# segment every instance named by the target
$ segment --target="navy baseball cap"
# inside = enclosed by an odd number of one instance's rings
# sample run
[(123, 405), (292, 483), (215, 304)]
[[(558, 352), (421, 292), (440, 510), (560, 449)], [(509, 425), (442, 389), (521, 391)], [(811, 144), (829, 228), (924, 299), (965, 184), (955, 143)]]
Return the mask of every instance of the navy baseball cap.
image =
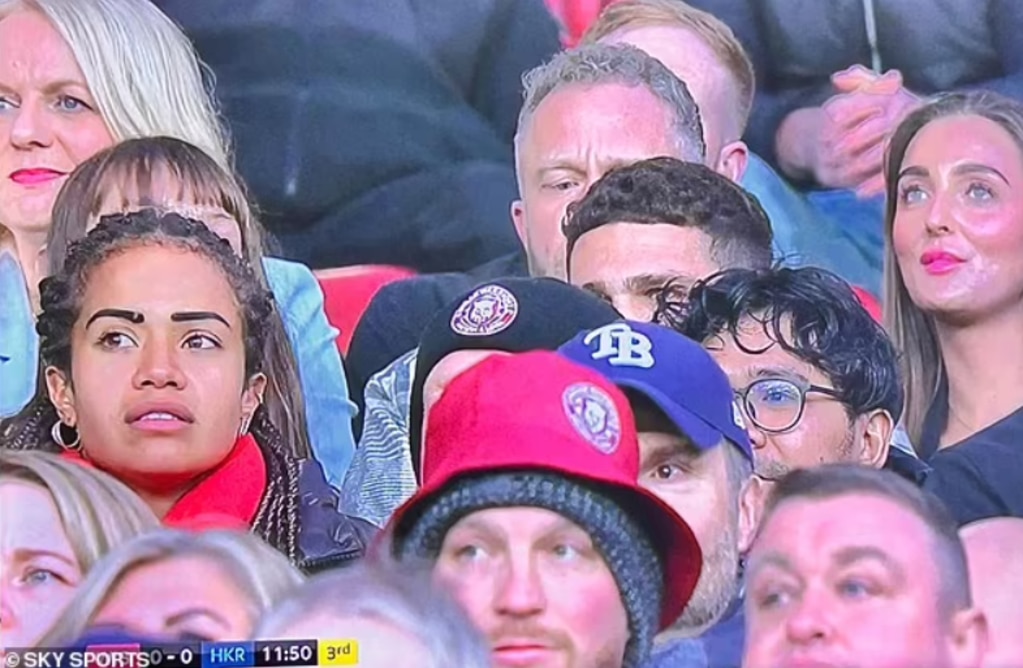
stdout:
[(700, 344), (668, 328), (654, 324), (620, 320), (605, 326), (581, 333), (559, 348), (559, 353), (573, 361), (596, 370), (621, 388), (634, 390), (649, 398), (670, 419), (673, 424), (701, 450), (712, 448), (723, 439), (730, 441), (752, 462), (753, 455), (744, 420), (727, 377), (711, 356)]

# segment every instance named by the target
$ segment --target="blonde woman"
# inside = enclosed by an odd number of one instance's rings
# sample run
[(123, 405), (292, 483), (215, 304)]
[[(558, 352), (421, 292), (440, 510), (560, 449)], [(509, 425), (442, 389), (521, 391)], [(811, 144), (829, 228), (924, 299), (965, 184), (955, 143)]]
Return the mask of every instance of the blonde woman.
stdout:
[(209, 641), (236, 641), (249, 637), (259, 617), (303, 582), (303, 577), (286, 558), (257, 537), (245, 532), (216, 531), (193, 533), (164, 529), (140, 537), (123, 545), (96, 565), (50, 631), (39, 643), (40, 648), (69, 646), (93, 627), (113, 628), (144, 637)]
[(948, 93), (929, 102), (905, 118), (893, 136), (886, 168), (887, 188), (885, 322), (904, 360), (906, 383), (906, 427), (919, 453), (934, 468), (924, 485), (943, 499), (961, 523), (1001, 515), (1023, 516), (1023, 461), (1018, 448), (1023, 435), (1023, 104), (993, 92)]
[[(31, 326), (38, 307), (37, 286), (51, 260), (45, 251), (54, 203), (61, 188), (78, 165), (118, 142), (132, 138), (166, 136), (189, 142), (232, 178), (231, 152), (199, 59), (182, 31), (148, 0), (0, 0), (0, 299), (6, 310), (0, 324), (0, 418), (14, 415), (28, 403), (36, 389), (38, 344)], [(312, 273), (303, 265), (264, 257), (257, 221), (249, 215), (251, 244), (244, 249), (262, 284), (271, 289), (280, 308), (268, 324), (276, 333), (267, 398), (271, 416), (301, 457), (312, 451), (323, 464), (329, 481), (338, 488), (354, 449), (350, 422), (354, 411), (336, 343), (337, 332), (325, 319), (322, 293)]]
[(351, 568), (322, 575), (310, 580), (270, 611), (259, 623), (252, 637), (259, 640), (298, 640), (308, 638), (352, 638), (359, 643), (359, 665), (365, 668), (390, 668), (394, 666), (417, 666), (423, 668), (488, 668), (490, 664), (489, 650), (481, 635), (456, 602), (430, 582), (428, 571), (404, 567), (399, 569), (393, 562), (365, 560)]
[(0, 450), (0, 603), (0, 654), (4, 647), (24, 647), (33, 645), (54, 622), (94, 564), (113, 548), (140, 534), (158, 527), (157, 519), (144, 503), (124, 485), (105, 473), (88, 469), (49, 454), (38, 452), (14, 452)]

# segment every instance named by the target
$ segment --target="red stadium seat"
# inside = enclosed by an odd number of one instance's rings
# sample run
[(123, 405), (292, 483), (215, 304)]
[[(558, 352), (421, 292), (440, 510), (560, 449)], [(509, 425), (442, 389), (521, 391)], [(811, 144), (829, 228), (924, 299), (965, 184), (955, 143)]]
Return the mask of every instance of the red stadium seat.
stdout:
[(604, 5), (608, 4), (608, 0), (546, 0), (546, 4), (551, 12), (560, 22), (564, 28), (565, 33), (563, 37), (564, 46), (569, 47), (575, 46), (582, 36), (599, 14)]
[(407, 268), (387, 265), (361, 265), (348, 267), (320, 270), (314, 272), (324, 293), (325, 312), (329, 322), (341, 332), (337, 342), (342, 355), (347, 353), (356, 325), (372, 299), (381, 288), (390, 283), (414, 276), (416, 272)]
[(878, 299), (868, 291), (860, 287), (853, 286), (853, 291), (863, 306), (878, 323), (883, 323), (883, 315), (881, 305)]

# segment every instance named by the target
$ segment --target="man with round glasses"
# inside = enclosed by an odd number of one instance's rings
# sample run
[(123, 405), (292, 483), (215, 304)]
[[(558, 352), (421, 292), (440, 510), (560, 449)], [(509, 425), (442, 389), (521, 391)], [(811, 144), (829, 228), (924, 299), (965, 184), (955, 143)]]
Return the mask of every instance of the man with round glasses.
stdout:
[(755, 457), (755, 473), (764, 480), (776, 480), (792, 470), (836, 462), (859, 463), (877, 468), (887, 466), (919, 483), (924, 467), (910, 452), (891, 445), (903, 404), (903, 392), (895, 350), (882, 327), (869, 315), (846, 282), (824, 269), (807, 267), (760, 270), (732, 269), (713, 275), (694, 285), (685, 303), (662, 301), (657, 318), (702, 344), (724, 370), (745, 416)]

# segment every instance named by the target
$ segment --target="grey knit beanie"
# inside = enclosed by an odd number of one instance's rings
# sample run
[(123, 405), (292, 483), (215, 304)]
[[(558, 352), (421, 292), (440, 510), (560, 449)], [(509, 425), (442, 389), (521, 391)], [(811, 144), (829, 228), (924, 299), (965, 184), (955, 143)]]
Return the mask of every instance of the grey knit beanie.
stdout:
[(531, 471), (492, 473), (462, 477), (452, 481), (438, 494), (424, 501), (415, 513), (408, 513), (394, 529), (394, 553), (399, 559), (416, 558), (435, 560), (440, 551), (447, 531), (462, 518), (479, 510), (504, 507), (537, 507), (560, 514), (586, 530), (607, 564), (617, 584), (628, 618), (630, 638), (626, 646), (623, 668), (638, 667), (649, 655), (659, 623), (664, 583), (664, 568), (651, 540), (620, 501), (613, 500), (602, 487), (553, 473)]

